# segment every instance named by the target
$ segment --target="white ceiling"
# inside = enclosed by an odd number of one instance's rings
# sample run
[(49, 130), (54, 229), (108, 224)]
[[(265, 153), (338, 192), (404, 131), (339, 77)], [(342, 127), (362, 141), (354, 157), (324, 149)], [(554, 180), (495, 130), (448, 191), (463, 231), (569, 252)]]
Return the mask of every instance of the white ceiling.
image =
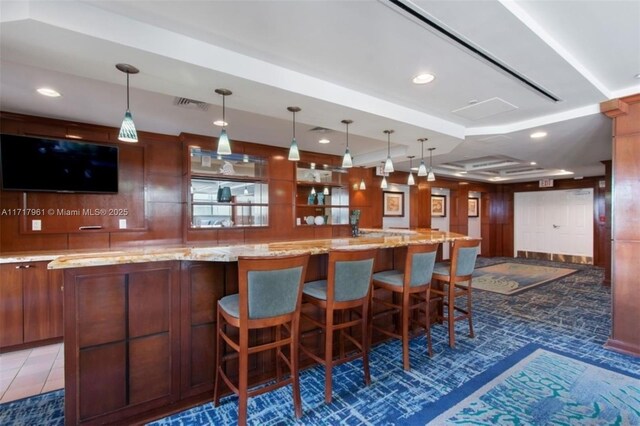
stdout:
[[(458, 169), (493, 159), (510, 159), (489, 172), (460, 174), (468, 179), (518, 181), (565, 175), (591, 176), (605, 173), (601, 161), (611, 159), (611, 121), (599, 113), (600, 101), (640, 92), (640, 30), (640, 1), (402, 1), (406, 5), (430, 18), (560, 99), (553, 102), (386, 1), (5, 1), (0, 2), (0, 107), (4, 110), (116, 126), (125, 112), (125, 76), (115, 68), (115, 63), (130, 63), (142, 71), (131, 77), (131, 110), (138, 129), (171, 134), (189, 132), (216, 136), (220, 130), (211, 123), (221, 117), (221, 97), (213, 92), (217, 88), (229, 88), (234, 94), (226, 99), (230, 138), (287, 147), (291, 138), (291, 114), (285, 107), (298, 105), (296, 136), (301, 149), (342, 155), (345, 142), (343, 119), (351, 119), (349, 144), (357, 165), (376, 165), (388, 155), (384, 129), (394, 129), (390, 149), (398, 170), (408, 170), (407, 155), (422, 156), (417, 138), (428, 137), (425, 147), (435, 147), (433, 162), (437, 175), (457, 175)], [(174, 106), (174, 97), (185, 97), (211, 104), (207, 111)], [(424, 86), (413, 85), (410, 78), (421, 72), (433, 73), (437, 79)], [(61, 91), (61, 98), (44, 98), (34, 91), (43, 85)], [(528, 136), (535, 130), (547, 131), (547, 138), (534, 140)], [(316, 126), (330, 129), (323, 134), (307, 131)], [(327, 136), (332, 142), (322, 146), (316, 141)]]

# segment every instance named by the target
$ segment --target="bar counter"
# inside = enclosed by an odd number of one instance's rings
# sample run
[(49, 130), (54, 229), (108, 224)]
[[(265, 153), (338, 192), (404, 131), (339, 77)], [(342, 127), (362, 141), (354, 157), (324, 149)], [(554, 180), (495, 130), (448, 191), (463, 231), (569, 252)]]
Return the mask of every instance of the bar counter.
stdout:
[[(148, 421), (212, 400), (215, 354), (216, 304), (221, 297), (238, 292), (237, 273), (238, 256), (273, 256), (304, 253), (311, 253), (305, 281), (326, 278), (329, 249), (379, 248), (375, 263), (375, 271), (402, 267), (407, 245), (431, 242), (443, 242), (467, 238), (463, 235), (432, 230), (363, 230), (363, 236), (352, 238), (278, 242), (266, 244), (248, 244), (224, 246), (164, 246), (89, 253), (62, 253), (51, 260), (49, 269), (62, 269), (64, 278), (65, 424), (130, 424)], [(254, 357), (249, 366), (250, 382), (254, 384), (264, 382), (275, 376), (273, 353), (265, 352)], [(267, 329), (251, 334), (252, 342), (265, 342), (272, 339), (273, 330)], [(235, 377), (237, 365), (228, 361), (228, 374)], [(301, 367), (312, 365), (311, 358), (300, 357)], [(316, 315), (313, 306), (302, 307), (308, 315)], [(320, 354), (322, 346), (319, 339), (315, 351)], [(377, 342), (383, 338), (374, 336)]]
[[(395, 248), (413, 244), (436, 242), (440, 243), (468, 237), (461, 234), (428, 230), (399, 230), (363, 229), (360, 237), (352, 238), (309, 240), (278, 242), (261, 244), (244, 244), (221, 246), (162, 246), (98, 252), (70, 253), (50, 256), (49, 269), (60, 269), (109, 265), (177, 260), (186, 261), (234, 262), (241, 256), (274, 256), (304, 254), (316, 255), (326, 253), (331, 249)], [(15, 261), (15, 258), (28, 259), (29, 255), (13, 256), (5, 261)], [(44, 259), (48, 256), (39, 255)]]

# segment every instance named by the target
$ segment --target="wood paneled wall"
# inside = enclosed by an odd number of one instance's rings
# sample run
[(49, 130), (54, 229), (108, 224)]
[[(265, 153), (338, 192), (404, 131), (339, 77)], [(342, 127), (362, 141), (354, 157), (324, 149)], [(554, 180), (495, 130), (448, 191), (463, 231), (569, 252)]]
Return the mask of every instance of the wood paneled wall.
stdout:
[(606, 346), (618, 351), (640, 356), (640, 311), (638, 307), (640, 285), (638, 278), (640, 274), (640, 203), (637, 198), (640, 193), (640, 93), (626, 98), (612, 100), (601, 104), (601, 111), (614, 120), (613, 133), (613, 148), (612, 171), (613, 181), (612, 252), (613, 259), (612, 272), (612, 333)]

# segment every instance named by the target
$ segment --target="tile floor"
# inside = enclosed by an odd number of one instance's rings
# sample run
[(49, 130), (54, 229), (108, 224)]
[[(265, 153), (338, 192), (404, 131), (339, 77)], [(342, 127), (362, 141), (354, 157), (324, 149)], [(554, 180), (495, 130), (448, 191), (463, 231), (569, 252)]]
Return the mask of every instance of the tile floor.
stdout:
[(63, 344), (59, 343), (20, 351), (5, 353), (0, 355), (0, 403), (3, 403), (63, 388), (64, 384), (64, 355)]

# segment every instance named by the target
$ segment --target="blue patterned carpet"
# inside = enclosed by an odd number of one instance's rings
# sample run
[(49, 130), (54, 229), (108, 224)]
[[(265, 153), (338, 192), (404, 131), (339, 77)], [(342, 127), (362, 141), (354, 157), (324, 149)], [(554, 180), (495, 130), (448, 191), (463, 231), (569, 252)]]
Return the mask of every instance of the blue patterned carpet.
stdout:
[[(397, 340), (374, 346), (370, 357), (372, 382), (368, 388), (362, 385), (361, 363), (357, 361), (334, 368), (334, 401), (328, 406), (323, 401), (324, 376), (320, 368), (307, 369), (300, 375), (304, 416), (298, 421), (294, 418), (290, 388), (286, 387), (249, 400), (250, 425), (267, 425), (307, 424), (312, 425), (405, 425), (409, 420), (424, 424), (431, 418), (422, 412), (427, 407), (437, 406), (441, 412), (456, 404), (446, 397), (468, 382), (483, 379), (483, 374), (532, 343), (554, 352), (561, 352), (591, 364), (595, 363), (624, 373), (637, 374), (640, 370), (640, 359), (622, 355), (602, 348), (610, 331), (610, 289), (602, 286), (603, 270), (592, 266), (503, 258), (478, 258), (477, 268), (506, 261), (521, 263), (576, 268), (576, 273), (516, 295), (507, 296), (485, 291), (474, 291), (474, 324), (476, 338), (468, 339), (466, 322), (457, 324), (457, 348), (452, 350), (448, 347), (445, 327), (438, 325), (433, 327), (434, 356), (431, 360), (426, 354), (426, 341), (424, 337), (415, 338), (411, 345), (412, 371), (402, 371), (401, 346)], [(0, 424), (62, 424), (62, 397), (50, 394), (40, 398), (48, 398), (48, 403), (35, 408), (36, 397), (0, 406)], [(157, 421), (152, 425), (230, 425), (236, 423), (237, 398), (227, 396), (216, 410), (211, 404), (205, 404)], [(609, 424), (603, 418), (589, 424)]]

